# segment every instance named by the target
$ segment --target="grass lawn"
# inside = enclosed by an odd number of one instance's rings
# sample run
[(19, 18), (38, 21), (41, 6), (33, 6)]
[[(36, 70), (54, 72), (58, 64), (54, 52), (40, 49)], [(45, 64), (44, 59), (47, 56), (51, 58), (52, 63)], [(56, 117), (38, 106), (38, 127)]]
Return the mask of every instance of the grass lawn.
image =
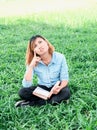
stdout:
[[(0, 105), (0, 130), (97, 130), (97, 8), (96, 1), (94, 1), (93, 5), (89, 6), (88, 8), (68, 9), (61, 11), (51, 11), (35, 12), (31, 14), (24, 16), (14, 16), (0, 17), (0, 98), (1, 96)], [(19, 98), (17, 92), (21, 88), (21, 84), (25, 70), (25, 53), (28, 41), (31, 36), (36, 34), (40, 34), (47, 38), (55, 47), (57, 51), (63, 53), (66, 57), (69, 69), (69, 77), (70, 75), (69, 85), (71, 93), (71, 96), (69, 104), (63, 102), (57, 106), (53, 106), (49, 104), (39, 107), (31, 107), (15, 108), (14, 104)], [(34, 79), (34, 83), (36, 83), (36, 79)]]

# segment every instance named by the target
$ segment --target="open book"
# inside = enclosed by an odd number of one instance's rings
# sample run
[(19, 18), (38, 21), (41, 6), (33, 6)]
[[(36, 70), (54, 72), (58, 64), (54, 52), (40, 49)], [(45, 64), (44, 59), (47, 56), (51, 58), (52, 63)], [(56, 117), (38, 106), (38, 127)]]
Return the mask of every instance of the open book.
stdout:
[(33, 92), (33, 94), (37, 96), (46, 100), (48, 99), (50, 92), (40, 87), (37, 87)]
[(50, 92), (38, 86), (36, 88), (33, 92), (33, 94), (41, 98), (46, 100), (51, 97), (51, 96), (53, 93), (53, 91), (54, 87), (55, 87), (60, 84), (60, 81), (57, 81), (57, 82), (51, 90)]

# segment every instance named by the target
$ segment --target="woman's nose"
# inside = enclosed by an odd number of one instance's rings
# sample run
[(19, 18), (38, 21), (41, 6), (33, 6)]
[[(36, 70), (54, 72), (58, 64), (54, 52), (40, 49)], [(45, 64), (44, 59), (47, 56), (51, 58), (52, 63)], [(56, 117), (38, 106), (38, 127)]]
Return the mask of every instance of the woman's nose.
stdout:
[(39, 50), (41, 47), (40, 43), (38, 46)]

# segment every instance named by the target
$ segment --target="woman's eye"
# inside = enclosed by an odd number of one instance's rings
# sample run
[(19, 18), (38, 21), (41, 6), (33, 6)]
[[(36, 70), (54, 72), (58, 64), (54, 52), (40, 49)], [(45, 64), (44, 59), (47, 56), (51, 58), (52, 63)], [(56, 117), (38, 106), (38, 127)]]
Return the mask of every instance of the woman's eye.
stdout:
[(39, 44), (43, 42), (41, 41), (38, 42)]

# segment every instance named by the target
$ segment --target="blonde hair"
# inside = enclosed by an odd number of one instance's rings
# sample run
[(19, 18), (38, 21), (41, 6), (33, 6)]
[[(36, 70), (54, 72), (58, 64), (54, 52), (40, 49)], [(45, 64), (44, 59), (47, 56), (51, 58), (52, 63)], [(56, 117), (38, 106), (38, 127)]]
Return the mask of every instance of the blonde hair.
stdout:
[(37, 38), (41, 38), (46, 41), (49, 47), (49, 50), (48, 50), (51, 55), (52, 55), (53, 51), (54, 51), (54, 47), (47, 39), (40, 35), (34, 35), (36, 36), (32, 36), (29, 41), (28, 44), (26, 52), (26, 65), (29, 65), (31, 62), (34, 56), (34, 43)]

